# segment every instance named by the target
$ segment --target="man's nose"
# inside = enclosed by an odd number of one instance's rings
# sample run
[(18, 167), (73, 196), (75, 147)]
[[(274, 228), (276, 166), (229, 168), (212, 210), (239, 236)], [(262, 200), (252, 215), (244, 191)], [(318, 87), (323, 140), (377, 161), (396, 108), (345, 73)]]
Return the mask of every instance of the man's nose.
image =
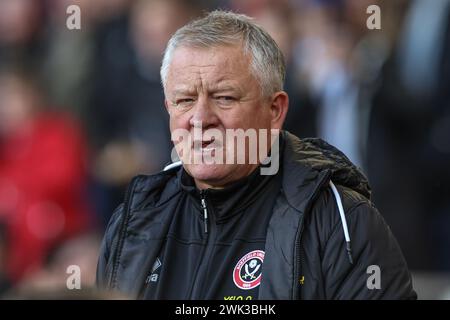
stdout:
[(219, 122), (219, 119), (209, 98), (202, 98), (204, 97), (198, 99), (196, 104), (194, 108), (194, 111), (190, 120), (190, 124), (193, 128), (195, 126), (197, 127), (201, 126), (203, 129), (217, 126)]

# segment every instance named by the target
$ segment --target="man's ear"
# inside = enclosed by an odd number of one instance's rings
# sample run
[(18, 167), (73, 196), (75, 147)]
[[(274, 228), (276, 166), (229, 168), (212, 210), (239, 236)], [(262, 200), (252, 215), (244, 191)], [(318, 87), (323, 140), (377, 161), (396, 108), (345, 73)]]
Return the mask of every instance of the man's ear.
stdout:
[(270, 105), (271, 111), (271, 129), (281, 129), (285, 120), (288, 111), (289, 105), (289, 98), (287, 93), (283, 91), (279, 91), (273, 95), (272, 100), (271, 107)]

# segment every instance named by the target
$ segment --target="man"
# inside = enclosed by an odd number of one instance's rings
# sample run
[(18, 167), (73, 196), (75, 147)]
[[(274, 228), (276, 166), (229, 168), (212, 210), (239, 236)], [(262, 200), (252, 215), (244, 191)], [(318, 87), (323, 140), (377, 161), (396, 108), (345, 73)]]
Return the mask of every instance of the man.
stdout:
[[(245, 16), (223, 11), (216, 11), (179, 29), (169, 41), (162, 64), (161, 74), (172, 135), (182, 166), (172, 165), (157, 175), (136, 177), (131, 183), (124, 202), (114, 213), (107, 230), (100, 254), (97, 277), (99, 286), (121, 291), (135, 298), (156, 299), (403, 299), (416, 297), (404, 258), (389, 228), (370, 201), (370, 189), (366, 179), (340, 151), (318, 139), (301, 140), (285, 131), (276, 132), (282, 128), (288, 108), (288, 96), (282, 89), (285, 70), (283, 57), (278, 47), (269, 35)], [(251, 133), (243, 139), (250, 142), (243, 147), (236, 143), (239, 130), (258, 133), (256, 148)], [(255, 152), (260, 156), (254, 161)]]

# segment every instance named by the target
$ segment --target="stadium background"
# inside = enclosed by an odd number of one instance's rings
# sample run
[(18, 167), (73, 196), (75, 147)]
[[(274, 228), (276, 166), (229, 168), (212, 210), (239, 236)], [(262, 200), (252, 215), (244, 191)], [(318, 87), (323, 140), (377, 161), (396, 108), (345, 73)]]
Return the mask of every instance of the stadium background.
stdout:
[[(415, 285), (421, 299), (450, 299), (450, 123), (450, 1), (446, 0), (177, 0), (0, 0), (0, 295), (17, 292), (47, 292), (66, 288), (67, 266), (78, 265), (81, 269), (82, 288), (90, 288), (94, 283), (98, 249), (102, 234), (113, 210), (121, 201), (128, 181), (136, 173), (156, 173), (168, 162), (171, 148), (159, 77), (160, 62), (166, 42), (174, 31), (191, 19), (215, 8), (229, 9), (250, 15), (272, 35), (284, 52), (288, 65), (286, 87), (291, 100), (286, 129), (302, 137), (317, 136), (325, 139), (345, 152), (368, 176), (373, 189), (374, 202), (391, 227), (401, 246), (414, 277)], [(69, 30), (66, 25), (68, 5), (77, 4), (81, 10), (81, 30)], [(369, 30), (366, 25), (368, 6), (374, 4), (381, 8), (381, 30)]]

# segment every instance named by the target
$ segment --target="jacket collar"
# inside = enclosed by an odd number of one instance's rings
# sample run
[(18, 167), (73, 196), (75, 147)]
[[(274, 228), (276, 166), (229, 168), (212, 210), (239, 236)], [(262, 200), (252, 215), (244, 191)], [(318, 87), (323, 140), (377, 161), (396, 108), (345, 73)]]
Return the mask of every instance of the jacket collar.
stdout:
[(286, 131), (282, 131), (282, 137), (285, 142), (285, 147), (283, 153), (283, 173), (282, 184), (288, 203), (301, 212), (305, 212), (311, 199), (315, 197), (319, 189), (331, 178), (337, 184), (345, 186), (357, 192), (370, 199), (371, 192), (367, 179), (361, 171), (339, 150), (320, 139), (314, 138), (300, 139)]
[(307, 205), (314, 196), (319, 188), (324, 184), (326, 179), (330, 176), (330, 172), (327, 170), (323, 171), (312, 168), (306, 165), (307, 156), (303, 151), (302, 141), (288, 132), (282, 132), (283, 138), (286, 144), (284, 150), (282, 167), (283, 171), (282, 186), (287, 200), (290, 206), (303, 213), (307, 210)]
[[(304, 212), (310, 199), (315, 196), (320, 187), (331, 178), (336, 185), (342, 185), (354, 190), (370, 200), (371, 193), (367, 179), (355, 165), (339, 150), (320, 139), (314, 138), (300, 139), (286, 131), (282, 131), (280, 139), (280, 159), (281, 165), (279, 174), (282, 174), (282, 188), (289, 204), (299, 211)], [(164, 202), (168, 201), (181, 190), (180, 179), (182, 167), (177, 167), (153, 176), (148, 176), (139, 183), (136, 190), (144, 193), (146, 199), (138, 202), (141, 207), (160, 205)], [(152, 191), (161, 190), (156, 196)]]

